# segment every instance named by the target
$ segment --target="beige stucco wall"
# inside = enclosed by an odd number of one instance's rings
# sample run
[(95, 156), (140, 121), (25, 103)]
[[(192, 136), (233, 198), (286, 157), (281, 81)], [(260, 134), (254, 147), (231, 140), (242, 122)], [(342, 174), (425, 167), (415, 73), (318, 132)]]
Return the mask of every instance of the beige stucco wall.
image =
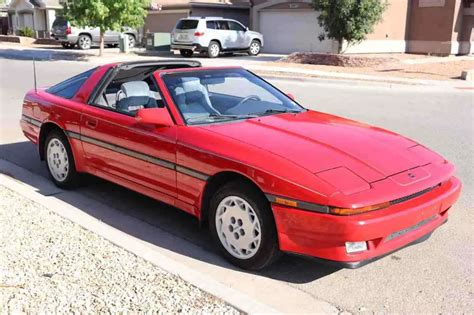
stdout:
[(144, 31), (145, 33), (152, 32), (171, 32), (175, 25), (178, 19), (187, 17), (189, 14), (189, 10), (178, 10), (176, 11), (167, 12), (165, 11), (154, 12), (148, 14), (145, 20)]
[(408, 22), (408, 18), (409, 6), (410, 0), (389, 0), (389, 5), (383, 15), (383, 20), (376, 25), (373, 33), (369, 34), (367, 37), (368, 40), (404, 40), (406, 35), (407, 28)]

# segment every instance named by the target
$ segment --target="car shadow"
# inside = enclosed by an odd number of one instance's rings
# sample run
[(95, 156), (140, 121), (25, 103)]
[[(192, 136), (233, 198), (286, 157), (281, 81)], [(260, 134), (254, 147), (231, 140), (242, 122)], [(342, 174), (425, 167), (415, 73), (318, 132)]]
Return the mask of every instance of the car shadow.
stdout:
[[(83, 177), (82, 184), (73, 191), (67, 191), (57, 188), (48, 181), (39, 181), (27, 176), (17, 179), (33, 187), (40, 193), (47, 196), (51, 195), (77, 208), (101, 221), (130, 235), (157, 246), (207, 263), (234, 270), (239, 270), (222, 259), (216, 250), (206, 227), (200, 228), (198, 220), (192, 216), (171, 206), (162, 203), (135, 192), (93, 176), (88, 175)], [(253, 273), (258, 275), (291, 283), (308, 283), (336, 272), (339, 268), (322, 264), (312, 259), (290, 255), (284, 255), (276, 263), (263, 271)], [(27, 141), (0, 145), (0, 158), (43, 177), (48, 177), (45, 165), (39, 159), (35, 145)], [(104, 211), (87, 201), (91, 199), (104, 205), (112, 211)], [(139, 220), (139, 225), (129, 223), (123, 216)], [(151, 226), (156, 233), (148, 233), (149, 229), (143, 228)]]

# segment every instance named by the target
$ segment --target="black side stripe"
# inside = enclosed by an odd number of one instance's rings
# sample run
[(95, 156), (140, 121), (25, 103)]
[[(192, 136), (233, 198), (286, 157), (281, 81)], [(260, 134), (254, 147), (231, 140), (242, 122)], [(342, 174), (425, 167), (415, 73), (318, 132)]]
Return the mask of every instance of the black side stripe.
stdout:
[(41, 121), (25, 115), (22, 115), (22, 120), (37, 127), (40, 127), (42, 123)]
[(164, 167), (201, 180), (206, 181), (209, 177), (209, 175), (176, 164), (165, 160), (161, 159), (139, 152), (135, 151), (113, 144), (99, 140), (94, 138), (88, 137), (72, 131), (66, 131), (67, 135), (72, 138), (108, 149), (116, 152), (136, 158), (144, 161)]

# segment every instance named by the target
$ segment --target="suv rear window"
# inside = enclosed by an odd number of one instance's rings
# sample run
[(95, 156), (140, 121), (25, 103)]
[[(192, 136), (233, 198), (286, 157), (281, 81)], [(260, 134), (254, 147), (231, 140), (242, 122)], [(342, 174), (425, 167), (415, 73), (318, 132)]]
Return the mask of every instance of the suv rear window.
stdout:
[(199, 20), (180, 20), (177, 25), (176, 28), (177, 29), (186, 30), (190, 29), (194, 29), (197, 28)]
[(52, 25), (52, 27), (58, 27), (67, 26), (67, 20), (63, 17), (57, 17), (54, 21)]

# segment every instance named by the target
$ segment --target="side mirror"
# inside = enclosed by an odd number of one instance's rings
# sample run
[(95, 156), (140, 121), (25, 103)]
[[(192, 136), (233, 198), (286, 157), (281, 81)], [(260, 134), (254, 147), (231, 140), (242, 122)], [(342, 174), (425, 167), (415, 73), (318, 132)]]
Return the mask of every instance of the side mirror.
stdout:
[(295, 96), (291, 93), (287, 93), (286, 95), (291, 99), (294, 101), (295, 101)]
[(249, 27), (246, 27), (245, 30), (246, 32), (249, 31)]
[(146, 109), (141, 109), (137, 111), (136, 118), (137, 122), (145, 124), (152, 124), (158, 127), (169, 127), (173, 125), (173, 122), (169, 113), (166, 108), (144, 108)]

